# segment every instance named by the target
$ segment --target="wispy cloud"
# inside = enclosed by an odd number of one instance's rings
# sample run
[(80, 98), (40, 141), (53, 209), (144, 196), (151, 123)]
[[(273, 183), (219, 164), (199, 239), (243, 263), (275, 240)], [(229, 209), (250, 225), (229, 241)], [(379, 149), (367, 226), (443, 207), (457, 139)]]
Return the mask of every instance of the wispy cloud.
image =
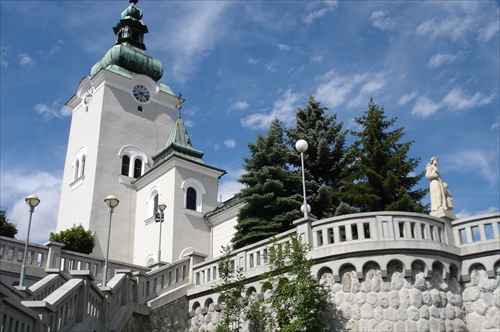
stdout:
[(444, 37), (448, 37), (455, 41), (465, 38), (466, 34), (473, 28), (474, 20), (469, 16), (463, 18), (454, 17), (446, 19), (440, 20), (439, 21), (435, 19), (428, 20), (418, 26), (416, 30), (417, 34), (424, 35), (428, 35), (432, 38)]
[(400, 97), (398, 101), (398, 105), (402, 106), (406, 104), (412, 100), (418, 95), (417, 92), (413, 91), (413, 92), (404, 95)]
[(433, 55), (429, 61), (427, 65), (431, 68), (436, 68), (440, 66), (445, 64), (449, 64), (455, 62), (461, 58), (462, 57), (460, 54), (442, 53), (438, 53), (434, 55)]
[(393, 28), (397, 25), (396, 24), (395, 20), (389, 17), (387, 17), (387, 12), (383, 10), (379, 10), (372, 13), (370, 19), (370, 20), (375, 28), (376, 27), (382, 30), (388, 30)]
[(72, 110), (68, 107), (64, 105), (61, 108), (59, 105), (59, 100), (55, 100), (52, 105), (49, 105), (41, 103), (35, 105), (35, 111), (43, 116), (44, 120), (48, 121), (49, 120), (53, 118), (62, 118), (66, 117), (71, 116), (72, 112)]
[[(187, 3), (184, 17), (178, 17), (179, 24), (169, 25), (169, 30), (165, 32), (167, 35), (166, 39), (181, 41), (175, 44), (175, 50), (172, 54), (173, 59), (172, 66), (173, 75), (181, 81), (185, 80), (188, 74), (192, 73), (196, 69), (197, 65), (207, 53), (211, 52), (217, 43), (225, 37), (227, 30), (227, 20), (224, 15), (231, 2), (221, 1), (217, 2), (205, 2)], [(170, 47), (165, 44), (165, 48)], [(168, 52), (172, 49), (166, 49)]]
[(460, 173), (475, 173), (473, 174), (485, 180), (492, 185), (498, 184), (499, 179), (498, 154), (480, 150), (461, 150), (451, 156), (448, 156), (447, 159), (455, 161), (447, 166), (447, 171), (452, 171)]
[(267, 129), (270, 123), (277, 118), (287, 124), (291, 123), (295, 118), (295, 114), (301, 99), (301, 93), (296, 93), (289, 89), (277, 100), (273, 104), (273, 109), (268, 113), (258, 113), (252, 114), (240, 120), (243, 127), (247, 127), (253, 129)]
[(237, 110), (239, 111), (247, 109), (249, 106), (248, 102), (244, 101), (239, 101), (234, 103), (230, 106), (230, 110)]
[(495, 96), (495, 94), (488, 96), (484, 96), (482, 93), (478, 92), (471, 96), (465, 91), (459, 88), (455, 88), (446, 95), (443, 100), (443, 104), (447, 106), (450, 110), (465, 110), (473, 108), (473, 107), (485, 105), (491, 103)]
[(58, 41), (57, 41), (56, 45), (51, 48), (47, 50), (42, 50), (38, 51), (38, 55), (43, 56), (41, 57), (49, 58), (58, 53), (59, 53), (62, 48), (62, 46), (64, 43), (64, 42), (60, 40)]
[(483, 42), (487, 42), (497, 35), (499, 33), (500, 29), (500, 22), (498, 21), (498, 17), (497, 17), (495, 22), (491, 22), (488, 26), (481, 28), (479, 32), (479, 40)]
[(223, 143), (226, 148), (235, 148), (236, 146), (236, 141), (233, 139), (227, 139), (229, 140), (225, 140)]
[(382, 72), (376, 73), (367, 73), (347, 75), (338, 75), (333, 69), (320, 78), (321, 82), (316, 91), (315, 96), (329, 107), (332, 108), (346, 103), (349, 108), (354, 108), (367, 103), (369, 97), (375, 93), (382, 90), (386, 84), (386, 73)]
[(496, 96), (496, 94), (486, 96), (480, 92), (478, 92), (471, 96), (469, 93), (459, 88), (453, 89), (439, 102), (434, 101), (426, 96), (422, 96), (418, 98), (412, 110), (412, 114), (418, 116), (425, 118), (435, 113), (443, 108), (447, 108), (452, 111), (459, 111), (466, 110), (485, 105), (490, 104)]
[(9, 48), (4, 46), (3, 45), (0, 49), (0, 63), (1, 67), (5, 67), (4, 68), (8, 67), (8, 62), (6, 59), (8, 55), (8, 52)]
[(278, 49), (282, 51), (286, 51), (290, 50), (290, 47), (286, 44), (281, 43), (279, 44), (278, 45)]
[(310, 59), (311, 63), (321, 63), (323, 61), (323, 57), (320, 55), (314, 55), (313, 57), (312, 55)]
[(411, 113), (414, 115), (425, 118), (435, 113), (441, 108), (440, 104), (435, 102), (431, 99), (426, 96), (422, 96), (417, 99), (415, 104), (414, 105)]
[(24, 67), (28, 67), (29, 68), (33, 66), (36, 62), (34, 59), (27, 54), (25, 53), (21, 53), (19, 56), (19, 64)]
[(316, 8), (308, 13), (304, 18), (303, 16), (303, 21), (308, 24), (310, 24), (316, 20), (324, 16), (328, 13), (333, 11), (337, 6), (338, 5), (338, 1), (324, 1), (315, 3), (317, 6), (321, 6), (321, 8), (317, 9)]

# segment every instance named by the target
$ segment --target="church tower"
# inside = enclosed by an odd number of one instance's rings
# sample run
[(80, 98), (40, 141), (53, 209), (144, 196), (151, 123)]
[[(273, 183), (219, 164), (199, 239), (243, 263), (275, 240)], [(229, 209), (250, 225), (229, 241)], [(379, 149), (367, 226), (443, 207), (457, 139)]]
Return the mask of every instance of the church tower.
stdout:
[[(208, 226), (204, 223), (203, 214), (217, 206), (217, 180), (225, 172), (205, 166), (201, 160), (203, 153), (192, 148), (180, 115), (176, 118), (176, 106), (180, 104), (181, 98), (176, 96), (168, 86), (159, 82), (163, 74), (161, 61), (145, 54), (144, 35), (149, 32), (142, 20), (142, 11), (136, 7), (137, 0), (130, 0), (130, 5), (122, 12), (120, 20), (113, 29), (116, 36), (116, 44), (92, 67), (90, 76), (84, 77), (78, 86), (75, 95), (66, 103), (73, 111), (61, 192), (57, 231), (67, 229), (77, 224), (96, 233), (96, 244), (92, 255), (100, 257), (105, 256), (109, 221), (109, 212), (103, 200), (110, 194), (116, 195), (120, 202), (113, 212), (109, 259), (143, 264), (149, 260), (144, 257), (158, 251), (158, 241), (154, 250), (150, 248), (152, 240), (158, 238), (158, 225), (148, 226), (159, 199), (166, 204), (164, 229), (171, 236), (165, 236), (161, 246), (166, 253), (162, 258), (173, 260), (172, 254), (191, 247), (201, 250), (195, 244), (171, 242), (183, 238), (183, 234), (174, 236), (175, 226), (174, 219), (180, 222), (186, 218), (173, 215), (181, 213), (186, 209), (186, 199), (190, 198), (188, 191), (195, 190), (201, 203), (202, 194), (207, 196), (204, 205), (196, 206), (194, 228), (209, 234)], [(178, 170), (180, 164), (191, 171), (190, 175)], [(166, 178), (162, 171), (167, 172), (170, 177)], [(206, 179), (207, 169), (212, 171)], [(163, 183), (155, 183), (161, 178)], [(214, 192), (201, 192), (207, 189)], [(171, 249), (177, 246), (183, 249)]]

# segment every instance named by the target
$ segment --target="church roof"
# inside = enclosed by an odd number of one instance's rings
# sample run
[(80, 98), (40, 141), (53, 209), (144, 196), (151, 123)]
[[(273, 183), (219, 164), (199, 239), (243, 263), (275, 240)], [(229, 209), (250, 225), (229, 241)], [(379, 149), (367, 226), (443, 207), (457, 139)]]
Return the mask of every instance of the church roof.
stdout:
[(146, 47), (144, 43), (144, 34), (148, 33), (147, 26), (141, 21), (142, 17), (142, 11), (135, 6), (138, 0), (130, 0), (130, 4), (121, 14), (121, 19), (113, 29), (116, 36), (116, 43), (91, 69), (91, 78), (102, 69), (115, 65), (137, 74), (145, 75), (151, 78), (155, 81), (159, 81), (163, 75), (163, 68), (161, 62), (157, 59), (145, 54)]
[(159, 153), (152, 157), (154, 163), (153, 167), (157, 166), (165, 160), (174, 155), (202, 164), (204, 163), (202, 159), (204, 152), (196, 149), (193, 147), (180, 113), (180, 105), (178, 105), (179, 113), (174, 128), (171, 132), (163, 149)]

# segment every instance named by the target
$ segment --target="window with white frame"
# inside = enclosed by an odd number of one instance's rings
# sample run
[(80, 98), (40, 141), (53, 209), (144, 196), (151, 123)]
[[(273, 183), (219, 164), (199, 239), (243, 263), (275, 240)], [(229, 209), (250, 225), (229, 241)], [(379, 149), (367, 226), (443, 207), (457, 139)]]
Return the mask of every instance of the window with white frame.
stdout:
[(205, 195), (205, 189), (202, 183), (198, 180), (193, 178), (189, 178), (183, 182), (181, 187), (184, 193), (184, 208), (191, 210), (197, 211), (198, 212), (202, 212), (203, 208), (203, 195)]
[(154, 187), (150, 189), (148, 195), (147, 194), (146, 209), (146, 218), (145, 222), (147, 226), (148, 225), (155, 222), (155, 213), (158, 212), (159, 196), (160, 196), (159, 192), (159, 188), (155, 185)]
[(130, 145), (128, 145), (121, 148), (119, 152), (119, 156), (121, 159), (121, 175), (126, 176), (132, 178), (138, 178), (144, 174), (148, 163), (148, 159), (144, 152), (140, 148)]
[(73, 167), (73, 182), (84, 177), (85, 171), (85, 165), (87, 153), (86, 147), (82, 147), (77, 153), (74, 159), (72, 167)]

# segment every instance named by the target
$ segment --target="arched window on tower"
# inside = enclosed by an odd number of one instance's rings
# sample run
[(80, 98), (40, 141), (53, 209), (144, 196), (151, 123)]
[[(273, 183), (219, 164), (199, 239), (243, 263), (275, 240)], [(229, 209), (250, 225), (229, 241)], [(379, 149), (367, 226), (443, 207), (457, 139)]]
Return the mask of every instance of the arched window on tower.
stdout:
[(85, 147), (82, 147), (77, 153), (74, 159), (72, 167), (73, 167), (73, 177), (72, 181), (70, 185), (71, 190), (73, 190), (80, 186), (83, 182), (85, 173), (85, 166), (87, 151)]
[(196, 210), (197, 194), (196, 190), (192, 187), (188, 187), (190, 188), (187, 188), (186, 197), (186, 209), (195, 210)]
[(130, 161), (130, 157), (127, 155), (125, 155), (122, 157), (122, 161), (121, 174), (127, 176), (129, 175)]
[(142, 174), (142, 160), (139, 158), (137, 158), (134, 162), (134, 178), (137, 178), (141, 176)]
[(153, 202), (153, 208), (152, 215), (155, 216), (155, 213), (158, 212), (159, 196), (158, 194), (155, 194)]
[(79, 160), (77, 159), (74, 164), (74, 176), (73, 180), (75, 180), (79, 178), (79, 173), (80, 167)]

